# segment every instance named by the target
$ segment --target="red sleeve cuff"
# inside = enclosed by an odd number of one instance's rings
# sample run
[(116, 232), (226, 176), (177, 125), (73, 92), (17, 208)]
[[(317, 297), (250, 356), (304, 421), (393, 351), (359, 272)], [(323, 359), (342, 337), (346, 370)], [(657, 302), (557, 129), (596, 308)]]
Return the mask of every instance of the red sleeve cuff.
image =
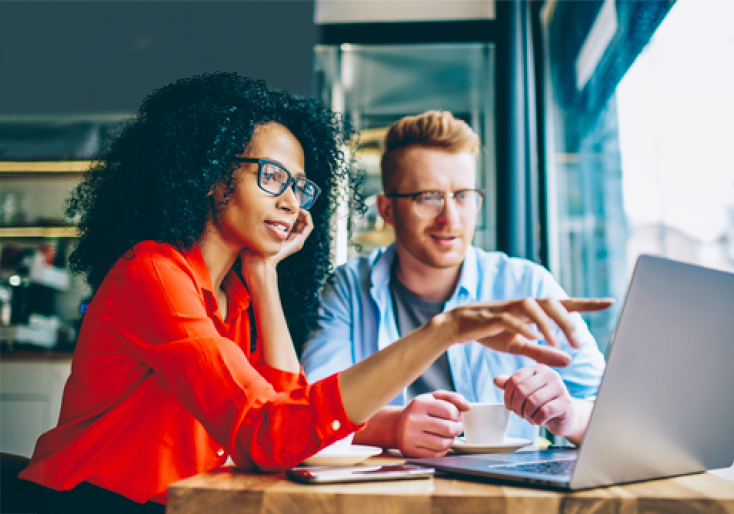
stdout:
[(312, 402), (317, 419), (324, 421), (317, 424), (316, 428), (319, 434), (319, 438), (322, 442), (322, 448), (364, 427), (366, 424), (355, 424), (348, 418), (343, 404), (339, 387), (339, 372), (313, 384), (311, 394), (313, 399), (319, 397), (323, 400), (319, 402)]
[(291, 390), (295, 388), (305, 386), (307, 382), (304, 371), (302, 366), (299, 366), (299, 373), (293, 373), (274, 368), (259, 361), (255, 366), (256, 371), (271, 384), (276, 392), (282, 392)]

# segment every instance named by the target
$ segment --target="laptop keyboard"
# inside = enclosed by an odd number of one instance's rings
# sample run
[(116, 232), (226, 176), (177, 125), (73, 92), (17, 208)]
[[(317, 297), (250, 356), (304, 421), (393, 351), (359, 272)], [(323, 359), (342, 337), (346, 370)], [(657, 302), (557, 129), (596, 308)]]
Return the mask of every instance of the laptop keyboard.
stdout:
[(570, 475), (577, 460), (560, 460), (530, 463), (507, 465), (492, 466), (491, 470), (514, 470), (533, 473), (557, 475)]

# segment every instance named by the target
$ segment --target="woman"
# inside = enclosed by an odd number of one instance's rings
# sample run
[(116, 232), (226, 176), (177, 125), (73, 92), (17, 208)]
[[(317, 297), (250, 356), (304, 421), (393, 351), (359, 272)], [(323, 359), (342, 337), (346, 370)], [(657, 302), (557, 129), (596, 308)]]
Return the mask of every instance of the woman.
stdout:
[(74, 270), (85, 273), (95, 292), (84, 317), (57, 427), (40, 437), (30, 464), (19, 476), (44, 486), (65, 501), (77, 506), (91, 495), (103, 502), (147, 502), (144, 508), (159, 509), (169, 483), (220, 466), (231, 456), (239, 468), (276, 471), (293, 466), (325, 446), (354, 432), (452, 344), (476, 339), (498, 350), (522, 353), (550, 364), (565, 365), (569, 356), (550, 347), (531, 344), (543, 336), (554, 346), (553, 321), (566, 331), (573, 344), (567, 309), (591, 309), (606, 305), (591, 301), (545, 302), (523, 301), (467, 306), (440, 315), (419, 330), (421, 338), (407, 338), (347, 370), (313, 384), (305, 383), (283, 309), (302, 338), (314, 318), (315, 297), (328, 269), (328, 220), (336, 200), (318, 202), (319, 191), (336, 196), (334, 183), (346, 169), (341, 147), (351, 135), (340, 119), (315, 102), (268, 90), (263, 83), (224, 73), (185, 79), (154, 92), (72, 196), (69, 215), (80, 214), (82, 238), (70, 261)]

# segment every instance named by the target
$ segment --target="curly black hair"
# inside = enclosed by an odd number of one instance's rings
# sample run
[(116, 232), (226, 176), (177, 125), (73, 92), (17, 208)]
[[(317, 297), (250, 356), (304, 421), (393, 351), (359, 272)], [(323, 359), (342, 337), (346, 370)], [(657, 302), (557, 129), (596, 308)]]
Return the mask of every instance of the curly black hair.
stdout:
[[(345, 149), (355, 133), (347, 118), (331, 111), (315, 100), (293, 96), (285, 92), (269, 89), (264, 82), (229, 73), (212, 73), (179, 80), (155, 91), (144, 100), (138, 112), (106, 146), (69, 198), (66, 216), (79, 220), (80, 240), (70, 259), (71, 272), (84, 275), (94, 292), (115, 262), (140, 241), (151, 240), (168, 243), (183, 249), (190, 249), (202, 233), (210, 213), (217, 214), (227, 203), (227, 193), (223, 205), (216, 205), (208, 195), (214, 185), (223, 185), (230, 195), (235, 189), (235, 160), (246, 148), (257, 125), (275, 121), (290, 130), (302, 145), (305, 156), (305, 170), (309, 178), (319, 185), (324, 195), (310, 209), (315, 227), (301, 250), (278, 264), (279, 288), (288, 325), (298, 352), (316, 322), (320, 288), (333, 269), (330, 254), (333, 235), (332, 218), (339, 202), (349, 202), (353, 212), (364, 212), (361, 173), (352, 170)], [(338, 184), (348, 184), (348, 192)]]

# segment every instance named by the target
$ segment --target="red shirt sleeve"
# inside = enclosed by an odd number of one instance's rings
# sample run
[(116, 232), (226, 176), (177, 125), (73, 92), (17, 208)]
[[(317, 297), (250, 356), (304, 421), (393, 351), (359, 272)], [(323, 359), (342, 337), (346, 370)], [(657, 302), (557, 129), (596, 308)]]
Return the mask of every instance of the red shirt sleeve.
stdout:
[[(272, 470), (293, 466), (328, 444), (353, 432), (358, 426), (349, 421), (342, 406), (336, 376), (313, 385), (307, 384), (303, 372), (296, 376), (258, 363), (259, 372), (251, 365), (242, 349), (234, 342), (242, 336), (239, 332), (224, 338), (216, 325), (223, 322), (207, 311), (205, 294), (179, 253), (172, 249), (168, 255), (141, 254), (120, 268), (116, 291), (108, 299), (119, 307), (107, 310), (104, 321), (119, 335), (118, 344), (149, 366), (160, 376), (176, 397), (203, 425), (212, 438), (229, 449), (236, 463), (241, 466)], [(247, 317), (244, 311), (241, 327)]]
[(225, 281), (230, 307), (225, 321), (218, 313), (206, 267), (198, 248), (183, 253), (167, 244), (147, 242), (136, 245), (133, 259), (121, 259), (106, 277), (87, 309), (73, 358), (72, 372), (65, 388), (58, 426), (40, 437), (30, 463), (20, 477), (57, 489), (68, 489), (85, 480), (143, 503), (153, 497), (159, 502), (171, 482), (223, 465), (229, 453), (239, 467), (276, 471), (296, 465), (320, 449), (359, 428), (349, 420), (343, 409), (337, 375), (309, 385), (302, 371), (294, 375), (259, 363), (259, 351), (251, 348), (248, 311), (249, 298), (241, 281), (232, 273)]

